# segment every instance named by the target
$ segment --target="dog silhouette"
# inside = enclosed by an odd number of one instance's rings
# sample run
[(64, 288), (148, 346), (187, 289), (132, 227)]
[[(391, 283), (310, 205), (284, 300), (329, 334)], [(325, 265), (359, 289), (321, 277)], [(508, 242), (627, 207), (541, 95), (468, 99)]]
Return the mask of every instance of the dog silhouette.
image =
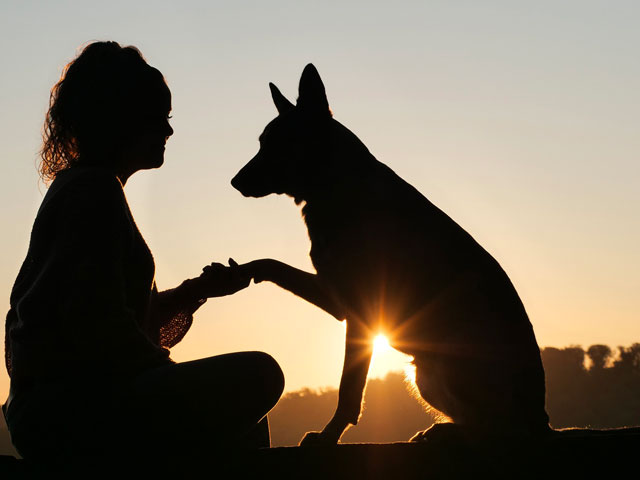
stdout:
[(271, 194), (287, 194), (300, 204), (311, 242), (310, 256), (317, 274), (308, 273), (271, 259), (256, 260), (242, 266), (258, 282), (268, 280), (318, 306), (339, 320), (346, 320), (345, 356), (336, 413), (321, 432), (308, 432), (300, 444), (335, 444), (348, 426), (357, 424), (375, 336), (382, 331), (394, 348), (414, 357), (417, 390), (428, 404), (451, 419), (415, 436), (413, 440), (428, 439), (439, 431), (487, 435), (536, 435), (549, 430), (545, 401), (545, 379), (539, 350), (528, 315), (511, 281), (496, 260), (459, 225), (385, 165), (377, 160), (351, 131), (332, 118), (322, 80), (313, 64), (308, 64), (301, 75), (297, 105), (287, 100), (273, 84), (269, 85), (279, 115), (267, 125), (260, 137), (260, 150), (238, 173), (230, 183), (245, 196), (262, 197)]

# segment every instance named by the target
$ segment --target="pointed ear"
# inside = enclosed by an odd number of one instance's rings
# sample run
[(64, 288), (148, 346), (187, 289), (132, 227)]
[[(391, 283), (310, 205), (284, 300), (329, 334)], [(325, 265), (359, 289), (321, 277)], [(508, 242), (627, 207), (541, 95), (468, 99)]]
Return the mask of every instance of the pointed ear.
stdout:
[(280, 115), (281, 114), (294, 108), (295, 108), (293, 104), (287, 99), (282, 94), (279, 90), (273, 83), (269, 83), (269, 85), (273, 101)]
[(331, 116), (331, 113), (326, 96), (325, 88), (317, 70), (313, 64), (308, 64), (303, 71), (300, 81), (299, 88), (299, 96), (297, 102), (297, 106), (312, 113), (322, 115)]

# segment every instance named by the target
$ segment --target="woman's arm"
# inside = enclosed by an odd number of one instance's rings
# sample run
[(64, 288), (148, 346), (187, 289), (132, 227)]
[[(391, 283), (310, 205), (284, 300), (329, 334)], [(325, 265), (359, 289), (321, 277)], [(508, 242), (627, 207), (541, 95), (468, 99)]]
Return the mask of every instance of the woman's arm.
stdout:
[(158, 336), (157, 342), (161, 345), (169, 348), (180, 342), (191, 326), (193, 313), (205, 302), (207, 298), (229, 295), (247, 287), (250, 281), (250, 277), (245, 277), (239, 269), (237, 263), (229, 258), (229, 267), (216, 262), (203, 268), (203, 273), (198, 277), (186, 280), (176, 288), (158, 292), (154, 284), (154, 291), (150, 304), (150, 317)]

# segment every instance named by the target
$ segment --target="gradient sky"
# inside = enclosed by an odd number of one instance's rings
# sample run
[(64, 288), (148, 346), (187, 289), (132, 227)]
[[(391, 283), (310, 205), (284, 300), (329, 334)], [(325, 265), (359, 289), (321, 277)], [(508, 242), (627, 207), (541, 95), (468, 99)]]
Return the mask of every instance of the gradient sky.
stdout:
[[(155, 257), (158, 284), (166, 289), (198, 274), (203, 265), (233, 257), (239, 262), (270, 256), (311, 271), (308, 237), (297, 207), (290, 198), (245, 199), (229, 185), (230, 178), (258, 151), (257, 137), (275, 114), (267, 84), (271, 80), (293, 101), (302, 67), (312, 61), (323, 76), (334, 117), (354, 131), (376, 155), (470, 232), (506, 269), (523, 299), (541, 346), (605, 343), (615, 347), (640, 341), (640, 159), (640, 3), (633, 1), (315, 1), (118, 1), (1, 1), (0, 6), (0, 158), (3, 164), (0, 179), (0, 291), (7, 310), (10, 290), (27, 249), (31, 224), (46, 188), (38, 182), (35, 166), (49, 90), (65, 65), (87, 41), (109, 39), (139, 47), (149, 62), (163, 72), (173, 93), (174, 135), (167, 145), (165, 165), (160, 170), (137, 173), (125, 187), (134, 216)], [(271, 353), (284, 369), (288, 390), (336, 385), (341, 371), (344, 327), (326, 314), (272, 285), (254, 285), (230, 298), (212, 299), (198, 312), (194, 328), (172, 354), (179, 361), (239, 350), (261, 350)], [(6, 397), (8, 378), (0, 372), (0, 400)]]

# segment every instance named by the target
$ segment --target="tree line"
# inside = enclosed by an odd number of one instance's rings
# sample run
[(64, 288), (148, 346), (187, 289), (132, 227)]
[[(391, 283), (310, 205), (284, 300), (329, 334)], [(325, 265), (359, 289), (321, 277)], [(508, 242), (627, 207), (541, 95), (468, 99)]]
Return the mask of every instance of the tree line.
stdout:
[[(547, 406), (551, 425), (555, 428), (575, 427), (608, 428), (640, 425), (640, 343), (635, 343), (630, 346), (613, 349), (606, 345), (592, 345), (586, 350), (579, 346), (560, 348), (549, 347), (542, 349), (541, 354), (546, 376)], [(426, 411), (418, 396), (411, 393), (411, 386), (402, 372), (391, 372), (384, 379), (369, 379), (365, 392), (363, 413), (358, 425), (348, 430), (340, 441), (345, 443), (406, 441), (418, 431), (428, 428), (436, 419)], [(322, 390), (305, 389), (285, 394), (269, 415), (273, 446), (297, 445), (305, 432), (322, 428), (332, 415), (337, 402), (337, 389), (330, 388)]]
[(618, 347), (616, 353), (607, 345), (593, 345), (586, 350), (576, 346), (560, 349), (548, 347), (541, 351), (545, 369), (547, 388), (547, 408), (552, 426), (559, 428), (575, 426), (598, 428), (607, 428), (640, 425), (640, 342), (627, 347)]

